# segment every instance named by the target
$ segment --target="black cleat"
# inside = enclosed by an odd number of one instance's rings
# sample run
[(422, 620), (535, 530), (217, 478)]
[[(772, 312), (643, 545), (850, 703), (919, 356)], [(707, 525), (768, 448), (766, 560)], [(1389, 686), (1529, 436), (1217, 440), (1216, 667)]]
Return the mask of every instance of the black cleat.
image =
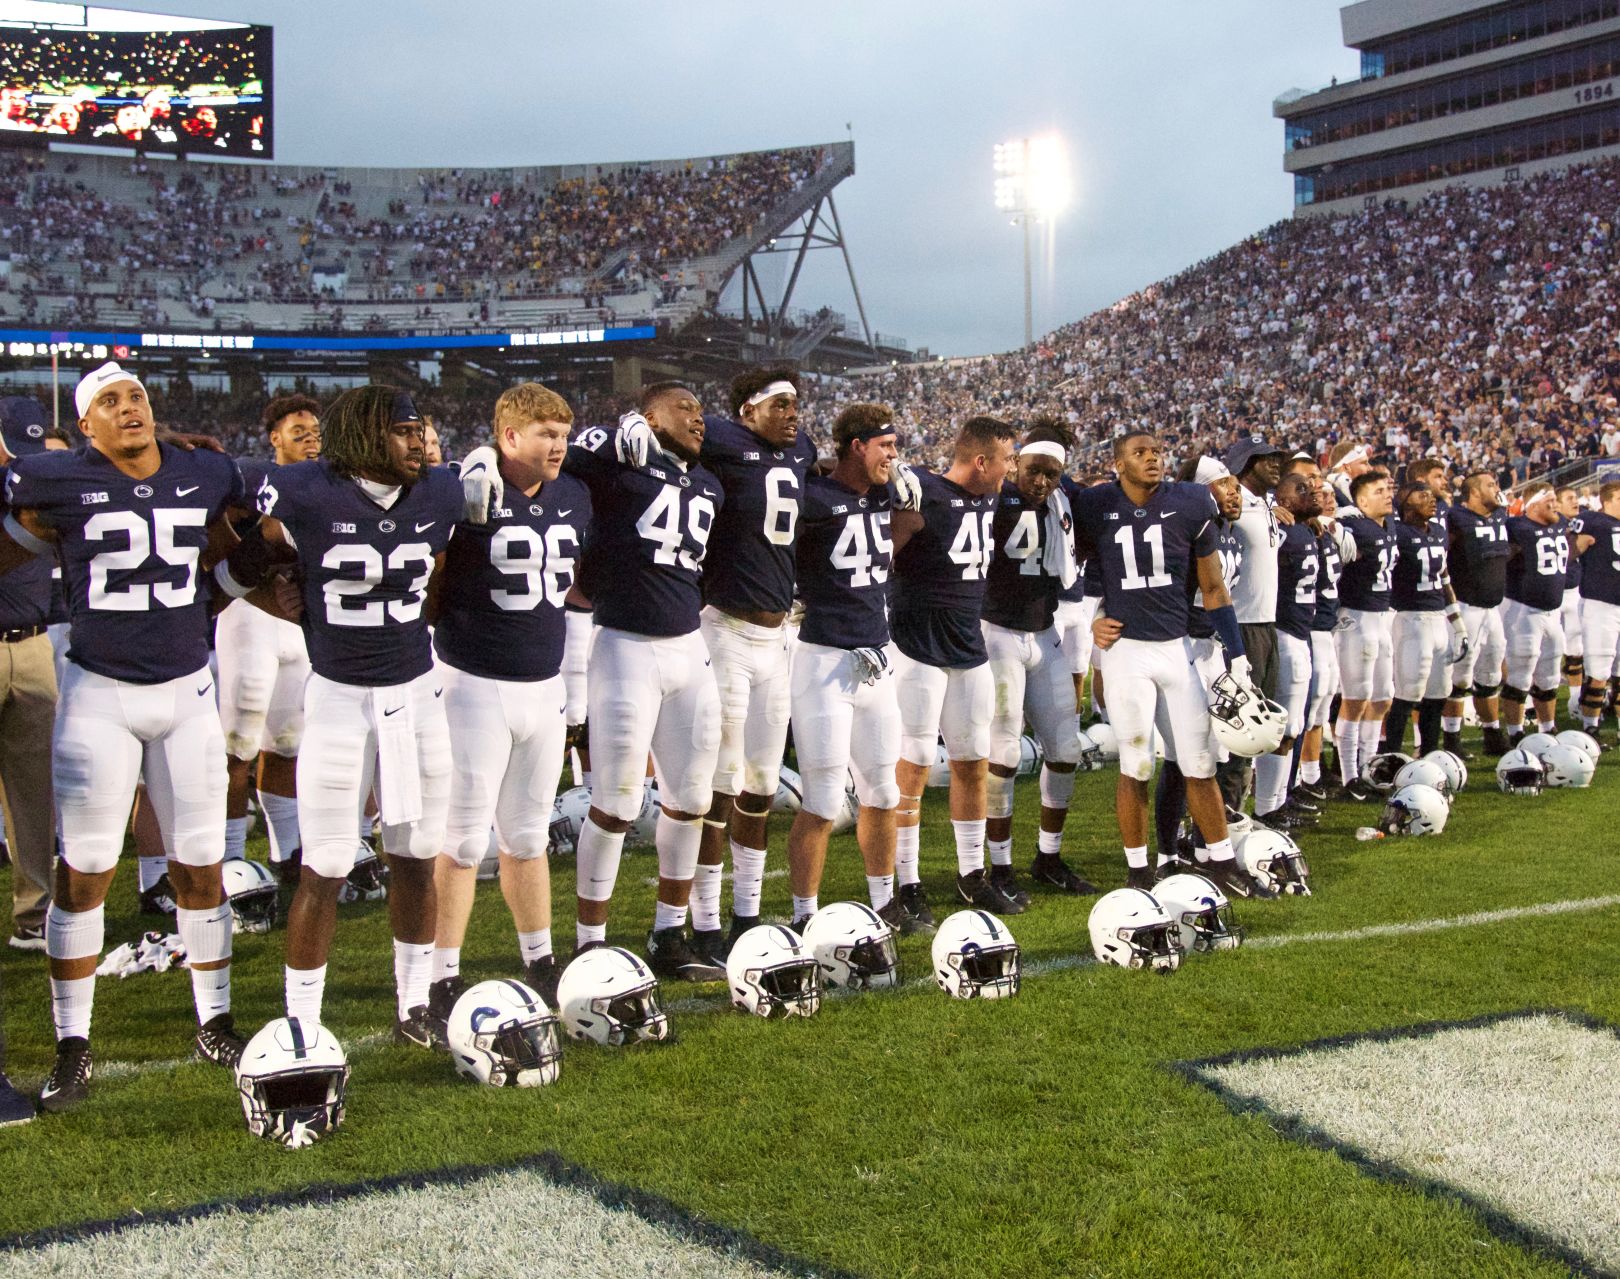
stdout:
[(929, 931), (929, 927), (907, 912), (898, 897), (893, 897), (886, 905), (874, 911), (897, 935), (908, 936)]
[(678, 926), (651, 931), (647, 940), (647, 961), (650, 968), (660, 976), (696, 983), (725, 981), (726, 975), (724, 967), (713, 963), (694, 951), (683, 929)]
[(1072, 895), (1090, 895), (1098, 893), (1098, 889), (1072, 869), (1059, 854), (1038, 854), (1030, 867), (1030, 876), (1033, 883)]
[(924, 889), (920, 882), (902, 885), (898, 887), (896, 899), (915, 924), (911, 932), (932, 932), (935, 928), (935, 920), (930, 908)]
[(0, 1072), (0, 1127), (13, 1126), (29, 1122), (35, 1117), (35, 1109), (33, 1103), (13, 1085), (4, 1072)]
[(803, 915), (792, 918), (788, 926), (790, 930), (802, 938), (804, 932), (814, 915)]
[(1262, 885), (1239, 866), (1233, 858), (1222, 861), (1212, 861), (1206, 864), (1205, 873), (1230, 897), (1273, 899), (1279, 896), (1277, 890)]
[(1256, 814), (1254, 819), (1256, 823), (1275, 831), (1290, 832), (1308, 824), (1306, 819), (1301, 816), (1290, 813), (1285, 807), (1263, 814)]
[(760, 925), (761, 921), (759, 915), (749, 916), (742, 916), (733, 914), (725, 944), (725, 949), (720, 961), (722, 963), (731, 946), (736, 944), (743, 934), (752, 928)]
[(1129, 867), (1125, 887), (1139, 890), (1151, 893), (1157, 881), (1154, 871), (1148, 866), (1141, 867)]
[(1344, 798), (1348, 800), (1361, 803), (1372, 802), (1383, 802), (1384, 796), (1357, 778), (1344, 787), (1342, 793)]
[(595, 949), (605, 947), (608, 943), (603, 940), (592, 940), (583, 942), (576, 942), (570, 957), (570, 962), (583, 954)]
[(168, 874), (166, 870), (151, 887), (140, 892), (139, 905), (141, 914), (175, 916), (177, 907), (174, 891)]
[(558, 990), (561, 974), (561, 970), (554, 956), (548, 955), (529, 961), (524, 967), (524, 982), (544, 998), (547, 1007), (556, 1012), (558, 1008)]
[(87, 1098), (92, 1074), (92, 1056), (89, 1040), (83, 1037), (73, 1036), (56, 1041), (56, 1057), (51, 1072), (40, 1093), (40, 1107), (50, 1113), (62, 1113), (74, 1109)]
[(397, 1021), (394, 1030), (394, 1041), (397, 1045), (418, 1047), (432, 1051), (437, 1049), (441, 1041), (435, 1031), (427, 1005), (423, 1004), (410, 1009), (406, 1017)]
[(1294, 791), (1295, 797), (1301, 797), (1319, 807), (1326, 804), (1329, 798), (1328, 791), (1321, 782), (1315, 783), (1300, 782), (1296, 786)]
[(956, 882), (958, 894), (962, 901), (971, 907), (989, 911), (998, 915), (1017, 915), (1023, 913), (1025, 906), (991, 880), (985, 870), (980, 869), (965, 875), (959, 875)]
[(248, 1040), (235, 1029), (232, 1014), (222, 1013), (212, 1018), (200, 1027), (195, 1040), (196, 1055), (203, 1060), (234, 1070), (240, 1061)]
[(988, 869), (989, 881), (1007, 897), (1018, 902), (1021, 907), (1027, 908), (1031, 900), (1030, 893), (1018, 884), (1012, 865), (1000, 865), (992, 864)]
[(708, 962), (720, 967), (724, 967), (734, 938), (729, 938), (725, 931), (720, 929), (702, 930), (692, 928), (691, 943), (694, 953)]
[(1287, 795), (1284, 806), (1306, 814), (1319, 816), (1322, 810), (1321, 805), (1297, 787)]
[(1322, 815), (1321, 810), (1313, 805), (1307, 808), (1296, 804), (1291, 800), (1281, 809), (1284, 813), (1297, 820), (1302, 827), (1313, 827), (1319, 824)]
[(1499, 757), (1507, 752), (1510, 748), (1506, 735), (1500, 727), (1492, 728), (1486, 727), (1481, 729), (1482, 739), (1482, 750), (1486, 755)]
[(428, 994), (427, 1015), (430, 1030), (434, 1036), (436, 1046), (447, 1046), (447, 1028), (448, 1018), (456, 1002), (467, 988), (465, 981), (458, 975), (442, 977), (431, 983)]
[(1465, 760), (1472, 757), (1464, 750), (1460, 732), (1446, 732), (1442, 731), (1442, 749), (1452, 753)]

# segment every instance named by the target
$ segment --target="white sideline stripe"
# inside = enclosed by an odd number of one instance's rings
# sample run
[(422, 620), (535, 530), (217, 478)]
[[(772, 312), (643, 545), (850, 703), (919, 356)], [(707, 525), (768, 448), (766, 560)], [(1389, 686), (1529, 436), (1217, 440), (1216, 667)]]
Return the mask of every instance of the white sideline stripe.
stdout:
[[(786, 877), (790, 873), (784, 867), (763, 872), (763, 879), (772, 880)], [(642, 881), (645, 887), (656, 888), (659, 883), (658, 877), (644, 877)], [(722, 882), (731, 882), (734, 877), (732, 873), (728, 871), (722, 874)]]
[(127, 1275), (259, 1279), (268, 1273), (280, 1279), (324, 1279), (332, 1275), (471, 1275), (531, 1279), (570, 1279), (580, 1275), (674, 1279), (771, 1279), (781, 1272), (643, 1219), (632, 1209), (611, 1209), (585, 1190), (555, 1184), (538, 1170), (520, 1169), (480, 1176), (467, 1182), (396, 1188), (329, 1202), (217, 1214), (181, 1223), (152, 1223), (0, 1257), (0, 1275), (41, 1276)]
[[(1276, 935), (1245, 940), (1243, 949), (1270, 948), (1309, 943), (1356, 941), (1390, 936), (1416, 934), (1535, 917), (1595, 911), (1620, 906), (1620, 894), (1559, 901), (1455, 916), (1369, 926), (1352, 930)], [(185, 1058), (147, 1062), (98, 1062), (94, 1068), (98, 1078), (126, 1078), (174, 1069), (194, 1059)], [(1072, 970), (1097, 963), (1090, 955), (1075, 954), (1027, 962), (1021, 968), (1025, 977)], [(724, 994), (665, 999), (666, 1010), (672, 1013), (702, 1012), (726, 1008), (730, 1001)], [(390, 1031), (363, 1036), (345, 1044), (349, 1055), (363, 1054), (392, 1042)], [(904, 982), (905, 989), (921, 989), (935, 984), (931, 974)], [(827, 991), (827, 997), (835, 999), (847, 996), (849, 991)]]
[(1580, 1255), (1597, 1270), (1620, 1271), (1620, 1107), (1620, 1036), (1551, 1015), (1538, 1015), (1385, 1040), (1368, 1039), (1299, 1053), (1200, 1067), (1204, 1080), (1263, 1106), (1271, 1114), (1291, 1117), (1361, 1154), (1425, 1180), (1443, 1183)]

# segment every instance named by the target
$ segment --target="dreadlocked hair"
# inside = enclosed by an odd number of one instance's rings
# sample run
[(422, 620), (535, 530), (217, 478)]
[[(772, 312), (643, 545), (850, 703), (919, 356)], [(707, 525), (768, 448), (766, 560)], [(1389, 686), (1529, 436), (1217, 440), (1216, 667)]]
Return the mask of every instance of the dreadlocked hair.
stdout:
[(392, 424), (395, 399), (399, 392), (397, 388), (383, 384), (372, 384), (344, 391), (329, 407), (322, 423), (322, 458), (339, 474), (353, 478), (367, 471), (387, 473), (390, 469), (386, 448), (386, 436)]

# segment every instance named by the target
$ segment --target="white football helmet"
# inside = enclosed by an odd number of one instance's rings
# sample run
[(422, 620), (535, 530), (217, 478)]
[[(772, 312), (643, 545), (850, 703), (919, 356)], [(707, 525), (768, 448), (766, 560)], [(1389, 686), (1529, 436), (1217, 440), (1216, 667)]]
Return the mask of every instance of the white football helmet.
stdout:
[(1033, 735), (1023, 734), (1019, 741), (1020, 757), (1016, 769), (1016, 776), (1022, 777), (1035, 776), (1040, 772), (1044, 758), (1044, 751), (1038, 740)]
[(1308, 881), (1309, 867), (1299, 846), (1285, 833), (1254, 824), (1247, 832), (1232, 836), (1238, 866), (1264, 887), (1292, 895), (1312, 895)]
[(925, 785), (929, 788), (942, 788), (950, 786), (950, 770), (948, 753), (942, 741), (937, 745), (935, 762), (930, 768), (926, 778)]
[(1245, 932), (1234, 921), (1229, 900), (1214, 882), (1199, 873), (1176, 873), (1156, 882), (1152, 894), (1177, 924), (1182, 951), (1187, 953), (1234, 949), (1241, 944)]
[(939, 925), (932, 943), (933, 968), (937, 984), (953, 997), (965, 999), (999, 999), (1014, 996), (1020, 988), (1021, 975), (1019, 946), (1003, 921), (983, 910), (961, 910), (950, 915)]
[(1286, 733), (1287, 713), (1280, 705), (1268, 698), (1251, 681), (1239, 679), (1229, 671), (1224, 672), (1213, 681), (1210, 688), (1210, 712), (1216, 738), (1231, 755), (1250, 758), (1268, 754), (1276, 750)]
[(652, 846), (655, 841), (657, 821), (660, 811), (660, 801), (656, 782), (649, 781), (643, 788), (642, 808), (627, 830), (625, 843), (627, 847)]
[(1077, 767), (1080, 772), (1101, 770), (1106, 762), (1101, 748), (1093, 737), (1086, 731), (1077, 728), (1079, 754)]
[(899, 959), (893, 930), (868, 905), (852, 902), (834, 902), (818, 910), (805, 927), (803, 939), (820, 967), (824, 982), (829, 986), (856, 989), (877, 989), (893, 987), (899, 983)]
[(1539, 757), (1544, 771), (1544, 786), (1551, 787), (1587, 788), (1591, 784), (1595, 771), (1595, 765), (1590, 757), (1577, 746), (1555, 742), (1553, 746), (1543, 751)]
[(224, 890), (233, 915), (233, 933), (263, 934), (269, 932), (276, 922), (278, 903), (278, 883), (263, 864), (245, 859), (232, 859), (224, 862), (221, 867)]
[(1450, 773), (1437, 762), (1426, 757), (1407, 763), (1396, 773), (1393, 783), (1394, 791), (1412, 785), (1427, 786), (1437, 791), (1450, 803), (1451, 785)]
[(1435, 750), (1423, 756), (1422, 760), (1435, 764), (1446, 773), (1448, 781), (1447, 791), (1450, 796), (1456, 796), (1467, 786), (1468, 772), (1465, 762), (1456, 753), (1446, 750)]
[(1509, 751), (1500, 757), (1496, 766), (1496, 773), (1499, 789), (1508, 794), (1517, 795), (1538, 795), (1544, 783), (1544, 771), (1539, 758), (1520, 747)]
[(1401, 786), (1392, 792), (1385, 804), (1378, 827), (1387, 835), (1438, 835), (1444, 829), (1449, 813), (1449, 806), (1443, 794), (1433, 787), (1425, 784), (1412, 784)]
[(569, 855), (577, 850), (577, 842), (590, 808), (590, 793), (588, 788), (582, 786), (572, 788), (559, 794), (554, 801), (549, 831), (551, 852)]
[(559, 981), (558, 1000), (563, 1027), (571, 1037), (616, 1047), (642, 1041), (661, 1041), (670, 1037), (669, 1018), (662, 1008), (657, 979), (643, 961), (626, 949), (602, 946), (586, 951), (571, 960)]
[(562, 1057), (558, 1019), (535, 989), (513, 979), (481, 981), (460, 994), (447, 1019), (446, 1042), (458, 1073), (486, 1085), (501, 1087), (533, 1087), (551, 1084), (559, 1077)]
[(1376, 754), (1363, 765), (1361, 772), (1361, 780), (1367, 785), (1375, 790), (1387, 793), (1394, 788), (1395, 778), (1401, 769), (1412, 762), (1411, 756), (1398, 752), (1385, 752)]
[(354, 864), (339, 889), (338, 902), (343, 905), (386, 899), (388, 890), (388, 869), (370, 843), (361, 841)]
[(1537, 731), (1525, 734), (1515, 744), (1519, 749), (1523, 749), (1540, 759), (1544, 751), (1557, 744), (1557, 739), (1551, 734)]
[(857, 823), (859, 808), (859, 801), (854, 789), (846, 789), (844, 798), (837, 815), (833, 820), (831, 831), (835, 834), (853, 830)]
[(1556, 739), (1559, 743), (1576, 747), (1588, 755), (1595, 766), (1600, 762), (1601, 746), (1595, 737), (1582, 730), (1569, 729), (1556, 733)]
[(780, 768), (777, 791), (770, 807), (770, 813), (790, 815), (798, 813), (802, 806), (803, 787), (800, 775), (794, 770), (783, 764)]
[(1101, 761), (1105, 764), (1117, 763), (1119, 756), (1117, 735), (1111, 724), (1100, 721), (1087, 727), (1084, 731), (1099, 753)]
[(797, 934), (782, 925), (759, 925), (746, 930), (731, 947), (725, 966), (733, 1005), (766, 1019), (777, 1015), (810, 1017), (820, 1009), (822, 998), (820, 971), (815, 957)]
[(277, 1018), (266, 1025), (247, 1042), (234, 1074), (250, 1133), (280, 1142), (292, 1149), (304, 1148), (339, 1127), (343, 1121), (349, 1068), (343, 1048), (329, 1031), (318, 1023), (294, 1018)]
[(1182, 958), (1180, 931), (1176, 922), (1152, 894), (1139, 889), (1121, 888), (1103, 895), (1091, 909), (1088, 925), (1094, 955), (1099, 962), (1110, 963), (1129, 969), (1147, 969), (1162, 973), (1174, 972), (1180, 965)]

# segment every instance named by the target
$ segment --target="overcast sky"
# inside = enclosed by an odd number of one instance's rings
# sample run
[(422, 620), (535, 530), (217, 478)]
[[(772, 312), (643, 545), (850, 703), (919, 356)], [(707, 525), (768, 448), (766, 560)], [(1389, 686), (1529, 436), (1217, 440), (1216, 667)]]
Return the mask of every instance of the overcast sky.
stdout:
[[(872, 327), (944, 354), (970, 354), (1016, 347), (1022, 340), (1021, 237), (992, 204), (992, 145), (1009, 137), (1055, 130), (1069, 140), (1077, 200), (1055, 229), (1055, 271), (1036, 285), (1037, 333), (1099, 308), (1289, 215), (1293, 201), (1271, 99), (1289, 87), (1313, 88), (1357, 75), (1358, 55), (1343, 47), (1336, 4), (1325, 0), (1176, 0), (960, 3), (877, 0), (804, 4), (442, 0), (392, 0), (387, 5), (313, 0), (180, 1), (176, 11), (274, 24), (277, 161), (385, 165), (526, 164), (675, 157), (840, 140), (852, 125), (858, 172), (835, 193)], [(834, 252), (802, 280), (795, 302), (854, 311)]]

